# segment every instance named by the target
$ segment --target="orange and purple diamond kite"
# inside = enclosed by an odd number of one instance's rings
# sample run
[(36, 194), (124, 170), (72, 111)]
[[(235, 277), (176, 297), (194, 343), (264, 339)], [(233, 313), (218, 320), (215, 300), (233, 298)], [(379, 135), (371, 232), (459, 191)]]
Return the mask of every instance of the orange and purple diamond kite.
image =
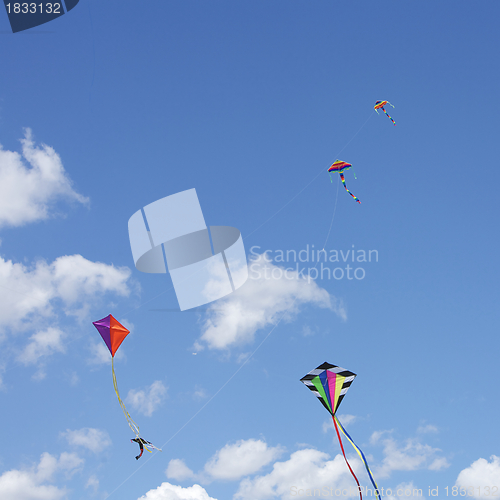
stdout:
[(110, 352), (112, 357), (112, 371), (114, 388), (120, 404), (130, 428), (134, 433), (137, 438), (130, 440), (138, 443), (140, 447), (140, 454), (134, 458), (138, 459), (142, 456), (144, 448), (150, 453), (154, 449), (161, 450), (148, 441), (144, 440), (140, 435), (139, 427), (131, 417), (124, 404), (119, 393), (114, 368), (114, 355), (130, 331), (122, 325), (110, 314), (106, 317), (100, 320), (93, 322), (93, 324), (99, 332)]

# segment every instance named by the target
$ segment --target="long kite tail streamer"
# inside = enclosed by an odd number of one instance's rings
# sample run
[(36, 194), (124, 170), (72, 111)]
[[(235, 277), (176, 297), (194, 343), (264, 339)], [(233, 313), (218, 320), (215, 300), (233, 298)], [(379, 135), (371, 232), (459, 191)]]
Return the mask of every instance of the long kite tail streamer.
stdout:
[(352, 193), (351, 193), (347, 187), (345, 182), (345, 178), (343, 174), (341, 173), (340, 172), (340, 177), (345, 189), (354, 199), (356, 201), (359, 203), (361, 203), (359, 199)]
[(131, 430), (132, 430), (136, 437), (133, 441), (139, 443), (141, 449), (141, 453), (136, 459), (141, 458), (143, 451), (143, 446), (148, 452), (152, 453), (152, 450), (155, 449), (159, 451), (163, 451), (159, 448), (158, 448), (148, 441), (147, 441), (140, 437), (140, 432), (139, 427), (132, 418), (127, 410), (125, 405), (120, 396), (118, 388), (117, 383), (116, 377), (114, 369), (114, 357), (112, 357), (112, 367), (113, 383), (116, 394), (123, 412), (127, 420), (129, 426)]
[[(378, 487), (370, 469), (365, 456), (361, 449), (357, 446), (342, 425), (335, 415), (333, 417), (337, 430), (337, 423), (340, 428), (342, 432), (347, 438), (350, 442), (362, 460), (368, 473), (371, 482), (375, 489), (376, 494), (379, 500), (381, 499)], [(338, 429), (337, 432), (338, 435)]]
[(112, 372), (114, 389), (118, 399), (123, 412), (126, 418), (130, 428), (135, 434), (137, 439), (141, 438), (140, 437), (140, 433), (138, 425), (134, 421), (127, 410), (120, 396), (118, 388), (117, 383), (116, 377), (114, 369), (114, 357), (112, 357)]
[(360, 500), (362, 500), (362, 489), (358, 480), (347, 459), (345, 453), (340, 434), (338, 430), (337, 423), (338, 422), (340, 426), (340, 422), (337, 420), (335, 415), (333, 415), (333, 420), (341, 448), (345, 461), (358, 486), (358, 491), (360, 496)]
[(395, 126), (396, 126), (396, 124), (392, 117), (391, 117), (385, 109), (384, 107), (380, 108), (382, 109), (388, 118), (392, 121)]

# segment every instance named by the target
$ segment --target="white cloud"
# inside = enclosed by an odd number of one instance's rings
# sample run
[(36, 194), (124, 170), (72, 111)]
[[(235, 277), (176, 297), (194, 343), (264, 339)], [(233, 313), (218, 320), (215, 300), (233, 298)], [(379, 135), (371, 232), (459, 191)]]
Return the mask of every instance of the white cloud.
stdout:
[(86, 490), (87, 489), (90, 488), (93, 490), (94, 494), (96, 493), (99, 487), (99, 483), (100, 485), (98, 478), (93, 474), (92, 474), (87, 481), (85, 485)]
[(0, 258), (0, 333), (6, 329), (21, 330), (26, 327), (26, 322), (37, 320), (54, 316), (55, 302), (60, 301), (64, 306), (56, 309), (63, 309), (66, 314), (82, 317), (88, 311), (90, 304), (107, 292), (125, 296), (131, 294), (128, 281), (131, 273), (130, 269), (126, 267), (117, 268), (112, 265), (90, 261), (79, 255), (59, 257), (50, 264), (41, 259), (30, 267)]
[(466, 489), (468, 493), (478, 499), (492, 498), (496, 490), (496, 495), (500, 495), (500, 457), (493, 455), (490, 458), (491, 461), (481, 458), (472, 463), (469, 467), (461, 471), (458, 476), (455, 484), (460, 488)]
[(422, 500), (426, 497), (423, 497), (423, 490), (418, 488), (411, 481), (407, 483), (400, 483), (395, 487), (390, 489), (393, 494), (391, 495), (384, 495), (386, 500), (409, 499), (415, 499)]
[(67, 492), (66, 488), (60, 488), (50, 484), (57, 472), (63, 471), (70, 475), (75, 472), (82, 466), (83, 462), (77, 455), (68, 453), (62, 453), (59, 459), (47, 453), (43, 453), (41, 457), (38, 465), (25, 470), (18, 470), (14, 469), (4, 472), (0, 477), (0, 497), (3, 500), (58, 500), (66, 496)]
[[(85, 204), (90, 200), (73, 190), (71, 181), (65, 171), (60, 158), (53, 148), (43, 144), (39, 147), (34, 144), (30, 129), (25, 129), (25, 137), (22, 141), (22, 155), (16, 152), (6, 151), (0, 147), (0, 226), (19, 226), (32, 222), (48, 218), (51, 214), (51, 208), (56, 200), (62, 198)], [(25, 161), (29, 162), (29, 166), (25, 165)]]
[[(342, 456), (338, 455), (332, 460), (328, 460), (329, 456), (322, 452), (312, 449), (304, 449), (293, 453), (288, 461), (274, 463), (273, 471), (268, 474), (251, 479), (247, 478), (242, 481), (234, 498), (245, 500), (263, 500), (278, 497), (284, 500), (295, 499), (299, 497), (314, 497), (315, 492), (317, 498), (324, 487), (333, 498), (335, 489), (347, 490), (350, 498), (358, 496), (357, 487), (352, 485), (352, 479)], [(360, 460), (354, 459), (349, 461), (354, 470), (361, 472), (362, 464)]]
[(203, 387), (196, 385), (195, 387), (195, 391), (193, 395), (193, 398), (199, 400), (204, 399), (208, 397), (208, 395)]
[(315, 334), (316, 329), (313, 329), (309, 326), (308, 325), (304, 325), (302, 329), (302, 333), (304, 337), (311, 336)]
[(431, 463), (427, 468), (430, 470), (433, 470), (438, 471), (448, 467), (450, 465), (447, 459), (443, 457), (439, 457), (439, 458), (434, 459)]
[(111, 445), (111, 440), (108, 433), (106, 431), (94, 428), (84, 428), (76, 430), (67, 430), (61, 433), (61, 436), (65, 437), (70, 445), (79, 446), (86, 448), (95, 453), (98, 453), (107, 447)]
[(422, 434), (437, 433), (438, 433), (438, 429), (435, 425), (429, 424), (425, 425), (421, 424), (417, 429), (417, 432)]
[[(87, 360), (88, 364), (93, 365), (111, 364), (111, 357), (109, 349), (103, 341), (97, 342), (91, 342), (89, 346), (90, 356)], [(114, 358), (116, 363), (117, 360), (127, 359), (124, 353), (123, 347), (116, 351)]]
[(63, 353), (65, 350), (62, 340), (64, 335), (63, 331), (58, 328), (50, 327), (45, 330), (36, 333), (30, 337), (30, 342), (18, 357), (19, 362), (20, 360), (24, 365), (37, 364), (41, 358), (49, 356), (57, 352)]
[(158, 488), (149, 491), (137, 500), (216, 500), (208, 495), (205, 489), (196, 484), (190, 487), (182, 488), (181, 486), (173, 485), (167, 482), (163, 482)]
[(84, 459), (81, 458), (75, 453), (62, 452), (57, 465), (58, 469), (65, 471), (67, 476), (70, 477), (76, 472), (80, 471), (84, 463)]
[(180, 459), (172, 459), (169, 463), (167, 468), (165, 472), (169, 479), (173, 479), (179, 481), (183, 481), (189, 478), (193, 478), (195, 475), (192, 470), (188, 468), (184, 461)]
[(126, 400), (135, 409), (146, 416), (151, 416), (153, 412), (157, 409), (164, 399), (167, 389), (161, 381), (157, 380), (152, 383), (150, 387), (145, 390), (129, 390)]
[(314, 281), (301, 276), (295, 271), (285, 272), (284, 268), (277, 266), (266, 260), (263, 255), (250, 263), (249, 279), (240, 289), (224, 298), (209, 308), (208, 316), (203, 326), (200, 341), (194, 346), (200, 351), (205, 343), (210, 349), (226, 349), (235, 344), (243, 344), (252, 342), (256, 331), (270, 325), (276, 325), (282, 317), (285, 321), (290, 321), (298, 314), (301, 305), (310, 304), (318, 307), (331, 309), (342, 319), (346, 320), (346, 312), (341, 302), (329, 295), (327, 291), (319, 287)]
[(205, 470), (213, 479), (236, 480), (246, 475), (253, 474), (282, 454), (283, 450), (281, 447), (268, 447), (266, 443), (261, 440), (250, 439), (248, 440), (241, 440), (232, 445), (228, 444), (218, 451), (215, 454), (205, 465)]
[(382, 438), (389, 431), (383, 431), (379, 432), (374, 432), (371, 437), (371, 444), (383, 443), (383, 452), (385, 456), (381, 465), (376, 469), (375, 476), (383, 478), (389, 477), (392, 471), (407, 471), (423, 469), (436, 470), (440, 470), (449, 466), (448, 461), (443, 457), (436, 456), (441, 450), (422, 443), (416, 439), (407, 439), (403, 444), (399, 444), (394, 438), (390, 437)]

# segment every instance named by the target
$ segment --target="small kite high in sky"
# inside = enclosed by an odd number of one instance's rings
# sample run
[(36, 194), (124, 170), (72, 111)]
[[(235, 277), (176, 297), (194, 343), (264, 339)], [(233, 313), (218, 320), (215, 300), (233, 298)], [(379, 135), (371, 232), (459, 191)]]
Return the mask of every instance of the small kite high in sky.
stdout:
[(381, 500), (378, 488), (362, 451), (354, 442), (337, 418), (336, 413), (340, 404), (356, 375), (353, 373), (338, 366), (325, 362), (304, 376), (301, 380), (317, 397), (323, 405), (332, 416), (335, 428), (339, 441), (343, 455), (348, 467), (356, 481), (361, 500), (362, 500), (361, 488), (359, 482), (347, 460), (339, 431), (339, 427), (355, 449), (363, 462), (368, 473), (371, 482), (375, 489), (378, 499)]
[(93, 323), (93, 324), (99, 332), (110, 352), (112, 357), (112, 372), (114, 388), (121, 407), (124, 413), (130, 428), (134, 433), (137, 438), (130, 440), (138, 443), (140, 447), (140, 454), (134, 458), (138, 460), (142, 455), (145, 447), (148, 452), (152, 452), (152, 449), (162, 450), (156, 447), (151, 443), (140, 437), (139, 427), (133, 420), (127, 410), (120, 396), (118, 389), (114, 368), (114, 356), (123, 341), (130, 331), (122, 325), (110, 314), (106, 317)]
[(378, 109), (381, 109), (390, 119), (393, 123), (395, 125), (396, 125), (395, 121), (393, 119), (387, 112), (384, 107), (387, 104), (391, 105), (394, 109), (394, 106), (389, 102), (385, 100), (383, 101), (376, 101), (374, 108), (378, 115)]
[(352, 165), (346, 162), (341, 161), (337, 159), (331, 166), (328, 170), (330, 174), (331, 181), (333, 182), (331, 176), (331, 172), (335, 172), (340, 174), (341, 180), (345, 189), (354, 199), (356, 201), (360, 204), (360, 201), (355, 195), (351, 193), (347, 187), (345, 182), (345, 178), (343, 174), (344, 171), (352, 167)]

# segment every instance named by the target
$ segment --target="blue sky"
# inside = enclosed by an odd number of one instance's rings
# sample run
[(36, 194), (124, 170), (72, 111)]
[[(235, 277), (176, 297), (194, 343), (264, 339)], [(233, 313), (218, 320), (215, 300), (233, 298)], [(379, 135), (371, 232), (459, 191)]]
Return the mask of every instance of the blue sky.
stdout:
[[(299, 498), (291, 488), (353, 487), (328, 415), (298, 379), (325, 360), (359, 374), (339, 409), (339, 417), (366, 455), (380, 487), (392, 488), (394, 500), (409, 497), (395, 494), (398, 487), (422, 489), (422, 498), (431, 499), (428, 489), (438, 487), (440, 497), (454, 486), (469, 487), (472, 497), (489, 498), (484, 487), (500, 486), (500, 451), (498, 447), (498, 196), (498, 22), (500, 7), (497, 2), (295, 1), (130, 2), (83, 0), (69, 14), (29, 31), (11, 35), (7, 15), (0, 12), (0, 334), (1, 413), (4, 443), (0, 453), (0, 497), (11, 500), (108, 498), (160, 500), (258, 500)], [(235, 226), (241, 231), (249, 260), (264, 252), (275, 261), (251, 260), (257, 270), (300, 266), (294, 279), (260, 279), (253, 273), (242, 289), (204, 310), (179, 312), (169, 275), (145, 275), (134, 269), (126, 222), (140, 208), (160, 198), (195, 187), (208, 224)], [(316, 262), (279, 262), (279, 251), (321, 250), (337, 207), (326, 247), (328, 251), (376, 250), (378, 259), (353, 265), (364, 269), (364, 279), (303, 279)], [(144, 436), (164, 450), (135, 462), (136, 448), (113, 391), (109, 356), (92, 322), (111, 313), (132, 331), (120, 348), (115, 367), (121, 394)], [(327, 168), (338, 158), (353, 164), (345, 179), (361, 206), (328, 177)], [(361, 463), (346, 441), (346, 452), (363, 486), (370, 484)], [(372, 107), (380, 99), (390, 100), (397, 127)], [(330, 262), (331, 271), (347, 263)]]

